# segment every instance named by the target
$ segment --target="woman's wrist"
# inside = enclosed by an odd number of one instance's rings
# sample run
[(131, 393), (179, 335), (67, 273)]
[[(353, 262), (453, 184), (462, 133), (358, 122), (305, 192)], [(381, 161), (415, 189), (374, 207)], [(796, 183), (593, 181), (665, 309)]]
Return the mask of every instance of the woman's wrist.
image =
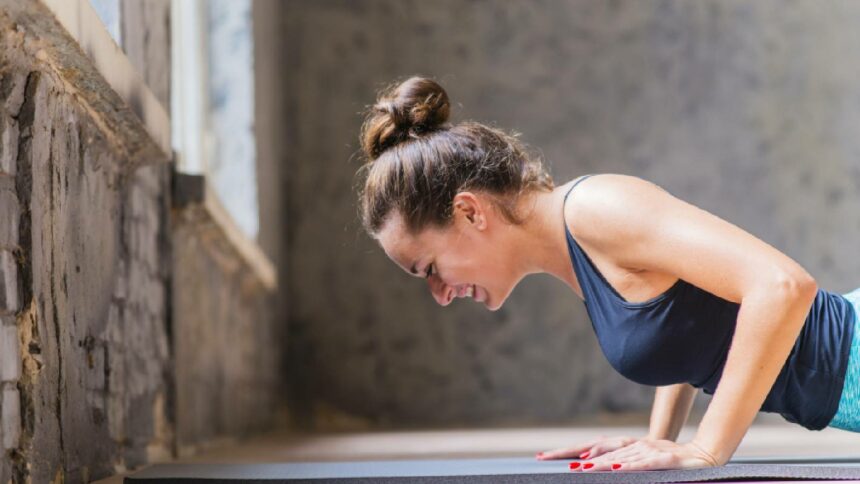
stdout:
[(660, 440), (675, 440), (667, 436), (658, 435), (649, 433), (644, 437), (641, 440), (655, 441)]
[(694, 439), (689, 442), (689, 445), (697, 449), (701, 453), (703, 458), (708, 461), (712, 466), (716, 467), (725, 464), (721, 459), (717, 457), (718, 453), (708, 449), (703, 445), (699, 443)]
[(664, 440), (677, 441), (677, 435), (674, 436), (668, 433), (664, 432), (650, 431), (650, 429), (646, 436), (643, 440)]

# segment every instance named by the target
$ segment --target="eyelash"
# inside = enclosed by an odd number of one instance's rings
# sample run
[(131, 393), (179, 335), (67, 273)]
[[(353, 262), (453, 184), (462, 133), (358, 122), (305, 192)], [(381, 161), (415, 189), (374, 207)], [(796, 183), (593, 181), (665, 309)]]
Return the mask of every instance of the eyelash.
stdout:
[(433, 274), (433, 264), (428, 265), (428, 269), (427, 273), (425, 277), (428, 278)]

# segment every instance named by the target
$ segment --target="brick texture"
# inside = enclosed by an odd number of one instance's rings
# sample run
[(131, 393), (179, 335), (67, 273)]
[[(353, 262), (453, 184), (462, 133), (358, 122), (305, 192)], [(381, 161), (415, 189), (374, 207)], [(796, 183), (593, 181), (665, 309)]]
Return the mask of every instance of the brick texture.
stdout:
[(16, 326), (3, 324), (0, 321), (0, 382), (16, 382), (20, 376), (21, 368), (17, 328)]
[(18, 311), (20, 306), (17, 262), (12, 252), (8, 250), (0, 249), (0, 314), (4, 313), (9, 314)]
[(20, 399), (18, 390), (13, 385), (4, 384), (2, 391), (2, 410), (0, 410), (0, 428), (2, 428), (2, 444), (4, 450), (9, 450), (18, 446), (21, 429), (20, 424)]
[(5, 189), (0, 186), (0, 249), (10, 249), (15, 247), (18, 243), (19, 207), (17, 198), (14, 192), (10, 189)]
[[(170, 167), (147, 147), (154, 145), (143, 130), (122, 114), (129, 111), (74, 42), (53, 24), (42, 3), (0, 0), (0, 329), (0, 440), (5, 451), (0, 457), (0, 482), (80, 482), (104, 478), (123, 468), (133, 470), (155, 456), (170, 456), (177, 444), (197, 445), (222, 435), (236, 435), (269, 428), (278, 392), (278, 348), (268, 296), (221, 233), (210, 223), (170, 218)], [(143, 24), (136, 18), (126, 19), (133, 61), (164, 103), (169, 97), (169, 0), (147, 2)], [(178, 262), (172, 254), (175, 243), (191, 258)]]

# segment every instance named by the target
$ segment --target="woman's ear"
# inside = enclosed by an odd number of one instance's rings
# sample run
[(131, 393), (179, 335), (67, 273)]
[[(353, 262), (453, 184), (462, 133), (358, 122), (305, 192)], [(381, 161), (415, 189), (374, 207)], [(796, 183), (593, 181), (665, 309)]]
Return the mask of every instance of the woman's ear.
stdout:
[(453, 198), (453, 208), (455, 217), (462, 216), (468, 224), (479, 230), (484, 230), (487, 224), (487, 220), (485, 206), (485, 201), (471, 192), (460, 192)]

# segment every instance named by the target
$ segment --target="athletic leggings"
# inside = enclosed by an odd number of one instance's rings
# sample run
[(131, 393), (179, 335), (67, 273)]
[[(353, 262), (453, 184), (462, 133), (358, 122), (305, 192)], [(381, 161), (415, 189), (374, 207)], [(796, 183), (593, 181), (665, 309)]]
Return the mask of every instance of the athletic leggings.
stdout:
[(851, 431), (860, 432), (860, 287), (844, 295), (852, 304), (858, 317), (855, 318), (854, 333), (851, 345), (848, 366), (846, 371), (843, 389), (836, 413), (828, 426)]

